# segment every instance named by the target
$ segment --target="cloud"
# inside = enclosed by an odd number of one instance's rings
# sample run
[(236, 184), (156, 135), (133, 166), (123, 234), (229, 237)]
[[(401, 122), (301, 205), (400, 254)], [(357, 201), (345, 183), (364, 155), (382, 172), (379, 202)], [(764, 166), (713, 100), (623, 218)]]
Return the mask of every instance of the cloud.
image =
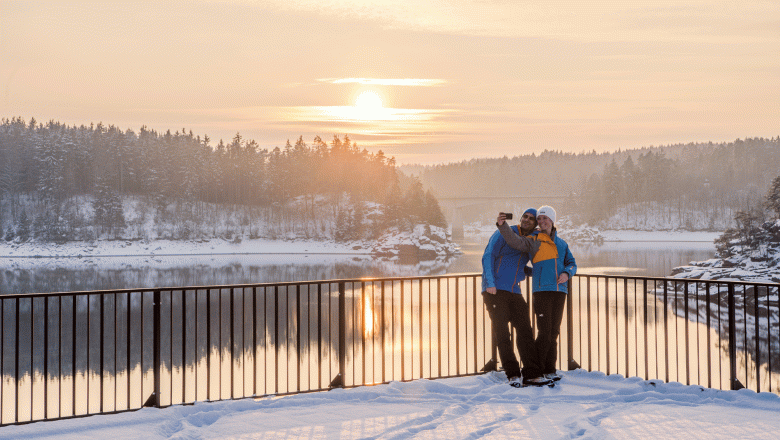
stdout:
[(330, 78), (324, 78), (317, 81), (335, 84), (346, 84), (353, 83), (365, 85), (401, 86), (423, 86), (427, 87), (445, 85), (448, 81), (441, 79), (426, 79), (404, 78), (393, 79), (373, 78), (340, 78), (336, 79)]

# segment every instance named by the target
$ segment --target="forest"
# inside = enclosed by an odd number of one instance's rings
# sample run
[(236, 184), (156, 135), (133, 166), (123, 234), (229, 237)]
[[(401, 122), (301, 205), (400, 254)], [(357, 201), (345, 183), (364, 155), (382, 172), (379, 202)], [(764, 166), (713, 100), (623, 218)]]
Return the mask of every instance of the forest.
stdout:
[(438, 197), (469, 196), (477, 197), (528, 194), (566, 199), (562, 210), (573, 223), (609, 227), (616, 224), (618, 229), (655, 229), (662, 223), (661, 229), (680, 227), (684, 229), (721, 231), (734, 224), (734, 217), (738, 211), (748, 211), (761, 205), (770, 183), (780, 172), (780, 137), (768, 139), (752, 138), (725, 143), (691, 143), (599, 153), (593, 151), (576, 154), (556, 151), (546, 151), (536, 154), (490, 159), (478, 159), (434, 166), (402, 167), (405, 171), (415, 176)]
[(183, 131), (159, 133), (142, 126), (137, 133), (110, 125), (68, 126), (51, 120), (45, 124), (13, 118), (0, 122), (0, 234), (5, 241), (37, 240), (58, 242), (103, 239), (130, 239), (289, 238), (352, 240), (376, 237), (389, 227), (411, 228), (418, 223), (447, 226), (437, 200), (430, 191), (425, 192), (421, 183), (398, 172), (394, 159), (360, 148), (346, 136), (335, 136), (328, 144), (318, 136), (309, 144), (301, 137), (294, 143), (268, 150), (237, 134), (229, 144), (221, 140), (212, 147), (210, 138)]

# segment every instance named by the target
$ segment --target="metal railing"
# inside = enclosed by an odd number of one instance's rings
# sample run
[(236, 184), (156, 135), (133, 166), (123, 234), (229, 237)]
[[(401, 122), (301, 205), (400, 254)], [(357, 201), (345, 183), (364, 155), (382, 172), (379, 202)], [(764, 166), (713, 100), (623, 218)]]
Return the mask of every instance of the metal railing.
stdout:
[(567, 317), (561, 333), (562, 344), (569, 352), (560, 354), (561, 365), (630, 376), (729, 390), (748, 388), (758, 391), (780, 392), (780, 305), (778, 301), (780, 284), (671, 278), (577, 275), (570, 282), (570, 294), (567, 303)]
[[(240, 285), (14, 295), (0, 296), (0, 424), (14, 424), (205, 401), (300, 393), (424, 378), (441, 378), (476, 374), (495, 368), (497, 357), (480, 291), (480, 273), (424, 277), (338, 280)], [(559, 347), (559, 369), (577, 368), (724, 389), (746, 388), (777, 393), (780, 363), (779, 284), (612, 276), (579, 275), (572, 278)]]
[(161, 406), (269, 395), (281, 395), (425, 378), (440, 378), (477, 374), (492, 356), (489, 321), (478, 293), (479, 274), (429, 277), (315, 281), (223, 286), (9, 295), (0, 297), (0, 370), (0, 425), (134, 410), (147, 406)]

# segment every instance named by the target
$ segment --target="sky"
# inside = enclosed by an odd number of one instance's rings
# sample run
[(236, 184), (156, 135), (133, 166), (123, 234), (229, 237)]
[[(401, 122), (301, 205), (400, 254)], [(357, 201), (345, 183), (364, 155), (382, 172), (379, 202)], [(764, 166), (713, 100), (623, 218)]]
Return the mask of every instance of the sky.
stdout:
[(289, 396), (204, 403), (160, 409), (148, 408), (132, 412), (0, 428), (1, 439), (162, 439), (166, 438), (281, 439), (499, 439), (630, 438), (635, 439), (775, 439), (780, 428), (780, 398), (774, 393), (749, 391), (720, 391), (672, 382), (668, 383), (578, 370), (566, 373), (554, 388), (541, 387), (511, 388), (503, 372), (460, 378), (421, 380)]
[(395, 157), (400, 165), (444, 163), (479, 157), (514, 156), (552, 150), (571, 152), (602, 151), (691, 142), (729, 142), (739, 138), (779, 136), (780, 114), (780, 3), (773, 1), (590, 1), (442, 0), (432, 1), (358, 0), (164, 1), (148, 2), (55, 1), (50, 2), (0, 1), (0, 115), (77, 125), (101, 122), (137, 132), (142, 125), (160, 131), (191, 131), (196, 135), (229, 141), (238, 133), (269, 150), (301, 137), (310, 145), (316, 135), (327, 141), (347, 135), (361, 148)]

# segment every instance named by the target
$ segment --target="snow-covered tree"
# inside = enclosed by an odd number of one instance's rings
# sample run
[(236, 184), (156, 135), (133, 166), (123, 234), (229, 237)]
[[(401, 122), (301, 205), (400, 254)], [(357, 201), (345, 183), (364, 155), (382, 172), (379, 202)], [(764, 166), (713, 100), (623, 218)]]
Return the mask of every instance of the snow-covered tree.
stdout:
[(780, 218), (780, 176), (776, 176), (772, 181), (769, 188), (766, 198), (766, 204), (767, 208), (775, 212), (776, 216)]

